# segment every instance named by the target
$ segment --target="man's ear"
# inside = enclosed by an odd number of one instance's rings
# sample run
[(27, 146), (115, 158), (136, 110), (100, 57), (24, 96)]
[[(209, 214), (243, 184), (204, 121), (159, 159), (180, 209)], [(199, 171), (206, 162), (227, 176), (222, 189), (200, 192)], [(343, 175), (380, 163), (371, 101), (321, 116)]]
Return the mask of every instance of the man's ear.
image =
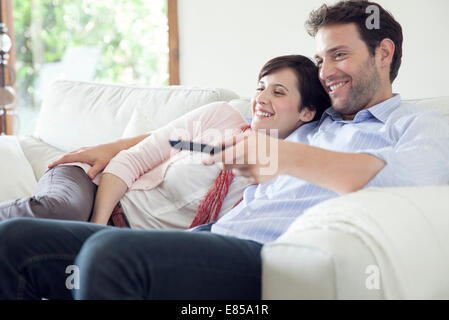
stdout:
[(379, 54), (380, 65), (382, 68), (386, 68), (390, 66), (394, 55), (395, 49), (395, 45), (393, 41), (392, 40), (388, 38), (384, 38), (379, 44), (377, 50)]
[(308, 106), (303, 106), (301, 111), (300, 112), (299, 116), (299, 120), (303, 122), (308, 122), (312, 121), (315, 116), (316, 112), (316, 110), (312, 108), (306, 107)]

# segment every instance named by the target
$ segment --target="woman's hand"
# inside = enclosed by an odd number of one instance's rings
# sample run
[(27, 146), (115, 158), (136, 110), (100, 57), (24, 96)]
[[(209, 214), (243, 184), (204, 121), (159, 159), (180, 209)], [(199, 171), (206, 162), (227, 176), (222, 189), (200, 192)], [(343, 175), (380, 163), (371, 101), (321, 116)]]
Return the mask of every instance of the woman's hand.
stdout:
[(90, 147), (83, 147), (65, 154), (61, 157), (48, 165), (48, 169), (61, 164), (75, 162), (80, 162), (87, 163), (93, 167), (87, 172), (88, 176), (92, 179), (100, 172), (104, 169), (111, 159), (120, 151), (112, 144), (106, 144)]
[(135, 145), (150, 135), (151, 134), (147, 134), (136, 137), (118, 140), (110, 143), (89, 147), (83, 147), (65, 154), (61, 157), (48, 165), (48, 169), (61, 164), (75, 162), (82, 162), (91, 165), (92, 167), (87, 174), (92, 179), (107, 166), (111, 159), (121, 151), (129, 148)]

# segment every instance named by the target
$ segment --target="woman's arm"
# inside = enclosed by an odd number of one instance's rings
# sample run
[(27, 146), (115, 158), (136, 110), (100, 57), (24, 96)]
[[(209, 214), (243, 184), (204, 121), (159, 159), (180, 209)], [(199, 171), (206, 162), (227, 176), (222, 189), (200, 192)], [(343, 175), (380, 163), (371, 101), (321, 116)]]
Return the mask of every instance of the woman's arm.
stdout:
[(108, 172), (115, 175), (124, 181), (130, 189), (134, 182), (147, 172), (158, 166), (180, 151), (171, 148), (169, 143), (169, 139), (177, 139), (194, 140), (211, 138), (221, 142), (227, 130), (233, 131), (238, 128), (242, 128), (247, 123), (241, 115), (227, 103), (219, 102), (215, 102), (193, 110), (162, 127), (153, 131), (150, 136), (131, 148), (122, 151), (115, 156), (110, 162), (103, 172)]
[(96, 196), (93, 213), (91, 220), (91, 222), (99, 224), (106, 225), (110, 217), (115, 206), (126, 192), (127, 190), (127, 185), (119, 178), (113, 174), (109, 173), (104, 173), (101, 178), (101, 180), (97, 191)]
[(60, 158), (48, 165), (48, 169), (61, 164), (75, 162), (81, 162), (90, 164), (92, 167), (88, 172), (88, 176), (92, 179), (105, 168), (112, 158), (121, 151), (128, 149), (137, 144), (149, 136), (151, 134), (147, 134), (139, 136), (131, 138), (121, 139), (113, 142), (90, 147), (83, 147), (65, 154)]

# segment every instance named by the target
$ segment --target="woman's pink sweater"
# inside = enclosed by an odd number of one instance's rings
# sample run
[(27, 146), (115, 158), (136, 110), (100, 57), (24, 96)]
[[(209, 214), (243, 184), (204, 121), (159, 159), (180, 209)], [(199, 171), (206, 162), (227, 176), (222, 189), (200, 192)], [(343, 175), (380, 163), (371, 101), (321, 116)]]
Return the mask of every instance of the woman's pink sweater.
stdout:
[[(181, 159), (191, 153), (187, 151), (178, 151), (170, 146), (168, 139), (181, 139), (215, 145), (220, 145), (222, 141), (240, 133), (242, 128), (246, 126), (247, 122), (238, 111), (226, 102), (215, 102), (194, 110), (158, 129), (153, 131), (149, 137), (127, 150), (123, 150), (114, 157), (103, 171), (92, 180), (99, 185), (101, 174), (107, 172), (115, 175), (125, 182), (129, 189), (138, 190), (147, 190), (158, 186), (164, 179), (166, 171), (172, 163)], [(73, 163), (69, 164), (82, 167), (87, 173), (91, 166), (84, 163)]]

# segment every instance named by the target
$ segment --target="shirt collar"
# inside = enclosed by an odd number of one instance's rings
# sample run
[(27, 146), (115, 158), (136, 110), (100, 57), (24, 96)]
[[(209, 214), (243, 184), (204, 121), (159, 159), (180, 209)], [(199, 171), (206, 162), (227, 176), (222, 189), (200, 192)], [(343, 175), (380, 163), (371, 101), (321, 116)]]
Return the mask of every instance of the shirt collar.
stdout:
[(352, 121), (344, 121), (342, 115), (336, 111), (331, 107), (325, 110), (319, 122), (320, 125), (325, 118), (330, 117), (333, 121), (354, 122), (361, 122), (373, 117), (377, 119), (383, 123), (385, 123), (390, 114), (400, 105), (401, 99), (400, 94), (393, 94), (393, 97), (382, 102), (367, 109), (360, 110), (356, 115)]

